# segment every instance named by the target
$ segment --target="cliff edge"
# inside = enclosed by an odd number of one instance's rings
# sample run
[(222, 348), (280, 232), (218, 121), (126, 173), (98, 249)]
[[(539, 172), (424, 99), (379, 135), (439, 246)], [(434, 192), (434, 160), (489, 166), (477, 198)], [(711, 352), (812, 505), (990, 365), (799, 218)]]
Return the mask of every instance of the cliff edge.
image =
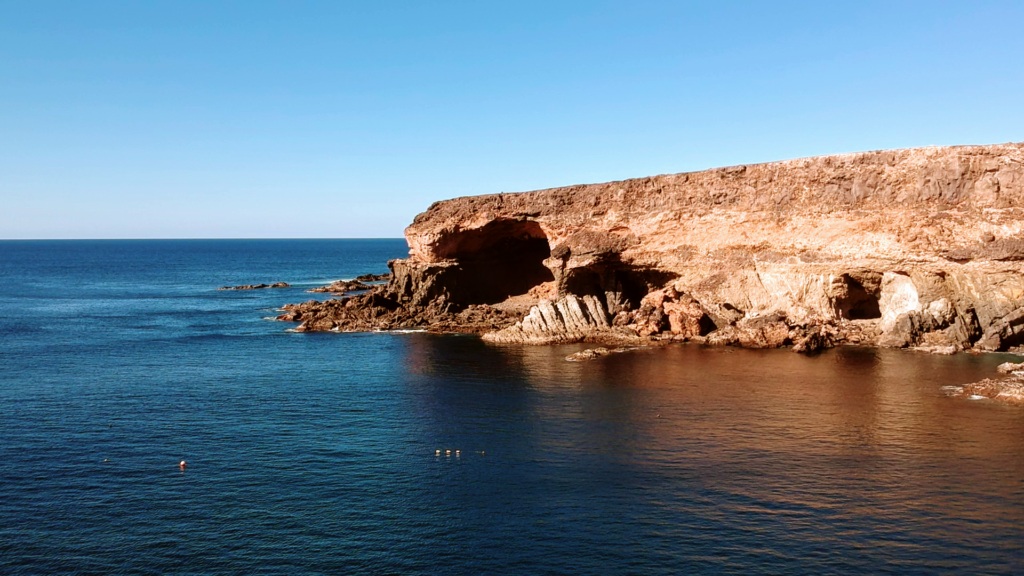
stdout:
[(836, 155), (519, 193), (458, 198), (435, 203), (406, 229), (410, 258), (389, 262), (393, 275), (387, 286), (349, 299), (293, 305), (280, 319), (303, 322), (301, 330), (355, 330), (421, 327), (482, 332), (492, 342), (544, 343), (589, 340), (687, 340), (758, 347), (793, 345), (804, 352), (844, 342), (951, 352), (965, 349), (1004, 350), (1024, 344), (1024, 143), (983, 146), (936, 147)]

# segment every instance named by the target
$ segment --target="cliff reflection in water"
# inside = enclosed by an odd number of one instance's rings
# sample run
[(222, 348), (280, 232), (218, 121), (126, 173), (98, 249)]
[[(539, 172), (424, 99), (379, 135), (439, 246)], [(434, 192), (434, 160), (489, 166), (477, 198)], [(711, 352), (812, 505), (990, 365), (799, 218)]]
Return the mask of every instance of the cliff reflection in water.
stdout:
[[(564, 357), (582, 346), (492, 348), (474, 338), (421, 335), (408, 338), (405, 361), (423, 429), (415, 432), (425, 446), (462, 447), (461, 466), (474, 470), (470, 476), (451, 476), (453, 494), (435, 494), (439, 504), (473, 512), (475, 531), (530, 545), (540, 557), (576, 546), (601, 546), (607, 556), (645, 559), (664, 568), (737, 569), (751, 564), (788, 569), (848, 568), (855, 571), (899, 567), (910, 569), (984, 569), (997, 572), (1023, 569), (1019, 545), (1024, 539), (1024, 410), (946, 397), (941, 386), (972, 381), (1004, 359), (994, 356), (939, 357), (893, 350), (841, 348), (810, 358), (788, 352), (681, 346), (637, 350), (584, 363), (565, 362)], [(537, 523), (563, 525), (569, 531), (543, 540), (532, 540)]]

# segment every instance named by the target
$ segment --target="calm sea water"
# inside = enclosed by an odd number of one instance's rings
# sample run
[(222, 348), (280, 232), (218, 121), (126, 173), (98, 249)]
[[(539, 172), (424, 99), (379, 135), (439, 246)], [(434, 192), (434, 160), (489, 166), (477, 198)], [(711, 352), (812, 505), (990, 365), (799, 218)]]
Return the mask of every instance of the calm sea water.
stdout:
[[(946, 398), (940, 387), (988, 376), (1005, 355), (936, 357), (908, 352), (842, 348), (809, 359), (786, 351), (748, 351), (683, 345), (624, 353), (581, 364), (562, 360), (580, 347), (495, 348), (472, 337), (411, 334), (295, 334), (264, 318), (281, 304), (309, 299), (304, 288), (385, 268), (385, 261), (406, 254), (404, 241), (208, 241), (0, 242), (0, 574), (858, 574), (1023, 573), (1024, 569), (1024, 409)], [(288, 281), (293, 289), (217, 293), (220, 285)]]

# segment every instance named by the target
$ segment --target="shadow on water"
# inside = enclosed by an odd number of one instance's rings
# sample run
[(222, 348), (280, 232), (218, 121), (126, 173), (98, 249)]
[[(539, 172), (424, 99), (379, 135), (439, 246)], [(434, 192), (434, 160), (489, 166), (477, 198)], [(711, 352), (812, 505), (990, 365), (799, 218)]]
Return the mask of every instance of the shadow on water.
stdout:
[[(472, 474), (452, 474), (443, 488), (426, 496), (434, 507), (458, 510), (474, 541), (496, 546), (511, 540), (527, 546), (546, 562), (570, 549), (585, 555), (586, 546), (601, 546), (604, 561), (629, 563), (652, 571), (680, 569), (741, 570), (752, 565), (787, 570), (871, 571), (902, 566), (910, 570), (952, 570), (983, 566), (998, 573), (1020, 568), (1019, 538), (1024, 520), (1024, 413), (1011, 407), (947, 398), (940, 387), (970, 381), (993, 369), (999, 357), (937, 357), (903, 351), (843, 347), (810, 359), (787, 351), (754, 351), (681, 345), (614, 355), (584, 364), (563, 361), (580, 346), (497, 348), (472, 338), (423, 336), (407, 340), (404, 359), (423, 429), (417, 431), (424, 447), (462, 447), (462, 458), (438, 457), (441, 468), (473, 467)], [(571, 534), (547, 529), (553, 526), (573, 526)], [(600, 560), (588, 568), (600, 572)]]

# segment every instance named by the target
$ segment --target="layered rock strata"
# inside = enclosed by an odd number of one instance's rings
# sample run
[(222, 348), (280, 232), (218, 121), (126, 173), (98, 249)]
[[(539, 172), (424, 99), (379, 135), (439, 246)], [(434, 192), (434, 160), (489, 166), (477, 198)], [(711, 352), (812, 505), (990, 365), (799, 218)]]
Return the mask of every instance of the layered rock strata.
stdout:
[[(503, 343), (542, 344), (577, 342), (596, 335), (615, 337), (616, 333), (612, 331), (603, 303), (596, 296), (588, 295), (578, 298), (574, 295), (570, 294), (556, 301), (543, 301), (533, 307), (522, 321), (499, 331), (484, 334), (484, 340)], [(626, 331), (622, 336), (630, 337), (635, 336), (632, 332)]]
[(986, 146), (940, 147), (837, 155), (520, 193), (461, 198), (435, 203), (405, 230), (411, 256), (389, 263), (393, 273), (388, 285), (340, 304), (306, 304), (285, 314), (308, 330), (355, 330), (372, 326), (459, 326), (464, 319), (474, 331), (495, 331), (486, 338), (493, 342), (540, 343), (628, 337), (651, 341), (673, 339), (757, 347), (792, 346), (808, 352), (843, 342), (949, 352), (968, 349), (1003, 350), (1024, 344), (1024, 144)]

